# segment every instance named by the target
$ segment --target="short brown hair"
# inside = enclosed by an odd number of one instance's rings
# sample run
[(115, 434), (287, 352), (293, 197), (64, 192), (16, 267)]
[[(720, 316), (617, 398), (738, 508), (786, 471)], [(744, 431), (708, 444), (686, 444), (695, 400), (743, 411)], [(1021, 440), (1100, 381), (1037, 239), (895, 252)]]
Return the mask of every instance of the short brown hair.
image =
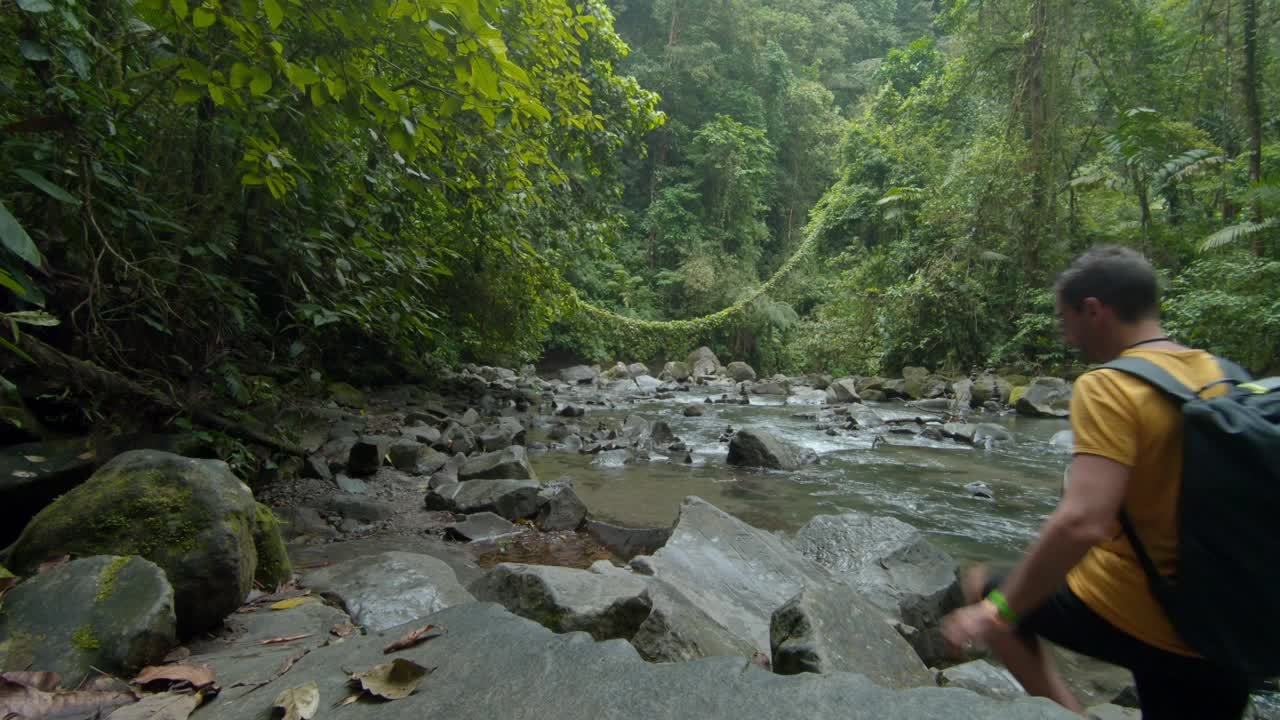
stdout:
[(1121, 321), (1129, 323), (1159, 316), (1159, 296), (1158, 281), (1154, 268), (1142, 254), (1130, 248), (1110, 245), (1096, 247), (1083, 254), (1059, 275), (1055, 283), (1055, 294), (1060, 301), (1076, 310), (1081, 308), (1086, 298), (1093, 297), (1114, 310)]

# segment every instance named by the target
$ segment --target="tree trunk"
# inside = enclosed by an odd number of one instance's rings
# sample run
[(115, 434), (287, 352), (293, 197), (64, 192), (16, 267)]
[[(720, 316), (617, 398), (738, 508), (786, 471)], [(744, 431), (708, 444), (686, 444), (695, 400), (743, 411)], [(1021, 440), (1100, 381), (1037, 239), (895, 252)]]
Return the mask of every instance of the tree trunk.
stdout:
[(1048, 140), (1050, 111), (1048, 90), (1046, 81), (1047, 47), (1050, 13), (1049, 0), (1033, 0), (1031, 8), (1030, 29), (1023, 49), (1021, 101), (1024, 124), (1024, 136), (1028, 144), (1029, 173), (1031, 180), (1030, 214), (1024, 230), (1024, 263), (1028, 275), (1033, 276), (1041, 266), (1042, 244), (1045, 233), (1052, 223), (1052, 213), (1049, 144)]
[[(1250, 146), (1249, 175), (1251, 183), (1256, 187), (1261, 181), (1262, 134), (1262, 114), (1259, 94), (1258, 57), (1258, 0), (1244, 0), (1244, 48), (1245, 56), (1243, 86), (1246, 116), (1250, 134)], [(1264, 217), (1260, 198), (1255, 197), (1253, 205), (1253, 222), (1262, 222)], [(1256, 256), (1261, 253), (1260, 236), (1254, 232), (1251, 247), (1252, 253)]]

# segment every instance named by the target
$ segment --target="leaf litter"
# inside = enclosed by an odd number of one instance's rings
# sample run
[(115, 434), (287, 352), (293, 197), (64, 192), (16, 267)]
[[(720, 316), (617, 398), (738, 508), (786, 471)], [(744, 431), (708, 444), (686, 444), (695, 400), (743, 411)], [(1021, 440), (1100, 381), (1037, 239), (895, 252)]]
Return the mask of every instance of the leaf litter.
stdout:
[(356, 691), (338, 704), (340, 706), (348, 705), (366, 697), (376, 698), (389, 701), (403, 699), (413, 694), (424, 678), (435, 670), (403, 658), (396, 658), (392, 662), (378, 665), (368, 670), (351, 674), (350, 682), (357, 687)]
[[(46, 690), (41, 688), (48, 687), (48, 678), (25, 677), (21, 679), (37, 683), (37, 687), (9, 678), (16, 673), (0, 674), (0, 718), (22, 718), (29, 719), (53, 717), (103, 715), (116, 708), (134, 703), (138, 699), (132, 692), (123, 692), (87, 690)], [(46, 675), (42, 673), (26, 673), (27, 676)]]
[(284, 711), (283, 720), (312, 720), (319, 707), (320, 694), (318, 684), (313, 681), (301, 686), (288, 689), (280, 693), (273, 703), (273, 709), (279, 708)]
[(384, 654), (389, 654), (414, 647), (419, 644), (437, 637), (447, 632), (443, 627), (430, 624), (411, 631), (395, 641), (387, 645), (383, 650)]

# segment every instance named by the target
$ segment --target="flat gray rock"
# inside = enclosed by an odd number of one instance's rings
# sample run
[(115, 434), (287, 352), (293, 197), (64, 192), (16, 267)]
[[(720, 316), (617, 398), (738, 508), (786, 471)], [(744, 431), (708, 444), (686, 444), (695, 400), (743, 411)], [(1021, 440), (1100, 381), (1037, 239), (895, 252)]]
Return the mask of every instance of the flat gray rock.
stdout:
[(602, 572), (563, 567), (502, 563), (471, 584), (469, 590), (478, 600), (498, 602), (515, 614), (535, 621), (557, 632), (585, 631), (598, 640), (631, 638), (650, 613), (648, 602), (642, 596), (649, 580), (620, 569)]
[(784, 470), (794, 470), (806, 463), (813, 462), (816, 458), (812, 451), (792, 445), (774, 437), (767, 432), (747, 430), (740, 430), (730, 440), (727, 461), (728, 465)]
[(619, 558), (629, 560), (637, 556), (655, 552), (667, 542), (672, 533), (672, 528), (632, 528), (615, 525), (588, 518), (583, 522), (582, 529), (603, 546)]
[(314, 592), (333, 597), (340, 601), (355, 622), (373, 631), (378, 631), (420, 618), (452, 605), (472, 601), (473, 597), (458, 583), (455, 573), (445, 562), (428, 555), (391, 551), (375, 555), (362, 557), (307, 573), (300, 582)]
[(173, 590), (160, 566), (139, 557), (97, 556), (76, 560), (36, 575), (5, 594), (0, 621), (0, 669), (58, 672), (62, 677), (64, 687), (75, 687), (95, 669), (126, 677), (163, 658), (177, 643)]
[(479, 479), (536, 479), (536, 475), (528, 461), (526, 450), (523, 446), (516, 445), (500, 450), (483, 454), (469, 460), (458, 469), (458, 479), (462, 482)]
[(355, 495), (364, 495), (368, 494), (368, 485), (363, 479), (352, 477), (344, 473), (338, 473), (334, 478), (335, 483), (342, 492)]
[(753, 644), (731, 632), (693, 603), (674, 586), (654, 578), (648, 584), (642, 596), (650, 606), (649, 614), (631, 639), (632, 644), (643, 659), (653, 662), (680, 662), (708, 657), (728, 656), (750, 659), (757, 650)]
[(1071, 385), (1060, 378), (1038, 377), (1033, 379), (1014, 406), (1019, 414), (1035, 417), (1051, 417), (1064, 418), (1068, 416), (1072, 391)]
[(539, 507), (541, 485), (535, 480), (485, 479), (459, 483), (448, 483), (430, 490), (426, 499), (426, 508), (432, 510), (444, 510), (468, 514), (484, 512), (493, 512), (509, 520), (515, 520), (535, 516)]
[(268, 716), (271, 702), (281, 691), (315, 681), (319, 687), (321, 708), (330, 708), (347, 697), (350, 672), (388, 662), (381, 648), (404, 633), (428, 622), (448, 629), (442, 636), (395, 655), (436, 669), (413, 696), (392, 703), (358, 702), (340, 709), (344, 720), (420, 720), (425, 717), (458, 720), (547, 720), (590, 720), (644, 718), (696, 718), (700, 720), (793, 720), (797, 718), (841, 718), (845, 720), (1069, 720), (1077, 717), (1044, 698), (1002, 702), (959, 689), (930, 688), (896, 691), (877, 686), (863, 676), (848, 674), (778, 676), (739, 658), (716, 658), (669, 664), (647, 664), (623, 641), (596, 642), (584, 633), (556, 634), (487, 602), (453, 607), (408, 625), (315, 650), (300, 659), (288, 673), (249, 694), (223, 693), (197, 712), (196, 719), (259, 720)]
[(387, 519), (394, 515), (395, 508), (389, 503), (357, 495), (339, 494), (326, 499), (325, 509), (339, 514), (346, 518), (364, 523), (375, 522)]
[(941, 670), (937, 683), (942, 686), (964, 688), (989, 697), (1009, 699), (1025, 696), (1026, 692), (1009, 671), (995, 666), (983, 660), (975, 660)]
[(482, 512), (467, 516), (465, 521), (446, 526), (446, 537), (466, 542), (490, 540), (496, 538), (519, 533), (524, 531), (520, 527), (491, 512)]
[(827, 673), (838, 671), (857, 672), (884, 686), (902, 688), (931, 686), (934, 680), (911, 646), (884, 620), (881, 612), (846, 586), (831, 583), (807, 586), (773, 614), (770, 625), (772, 669), (778, 674), (795, 674), (804, 672)]

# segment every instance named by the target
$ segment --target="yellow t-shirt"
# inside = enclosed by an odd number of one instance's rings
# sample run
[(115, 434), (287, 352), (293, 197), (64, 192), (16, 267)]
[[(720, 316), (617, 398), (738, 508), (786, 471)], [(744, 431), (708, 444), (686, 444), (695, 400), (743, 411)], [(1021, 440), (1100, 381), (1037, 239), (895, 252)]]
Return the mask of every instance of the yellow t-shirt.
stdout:
[[(1132, 468), (1125, 506), (1149, 555), (1163, 575), (1177, 571), (1177, 508), (1181, 482), (1183, 430), (1181, 413), (1163, 393), (1138, 379), (1111, 369), (1086, 373), (1075, 382), (1070, 410), (1075, 453), (1102, 456)], [(1093, 547), (1068, 575), (1068, 586), (1091, 609), (1119, 629), (1156, 648), (1191, 656), (1197, 654), (1183, 643), (1149, 589), (1144, 572), (1117, 519), (1111, 539)], [(1130, 349), (1121, 356), (1140, 357), (1156, 364), (1195, 391), (1223, 377), (1215, 358), (1205, 351)], [(1218, 386), (1209, 395), (1226, 391)]]

